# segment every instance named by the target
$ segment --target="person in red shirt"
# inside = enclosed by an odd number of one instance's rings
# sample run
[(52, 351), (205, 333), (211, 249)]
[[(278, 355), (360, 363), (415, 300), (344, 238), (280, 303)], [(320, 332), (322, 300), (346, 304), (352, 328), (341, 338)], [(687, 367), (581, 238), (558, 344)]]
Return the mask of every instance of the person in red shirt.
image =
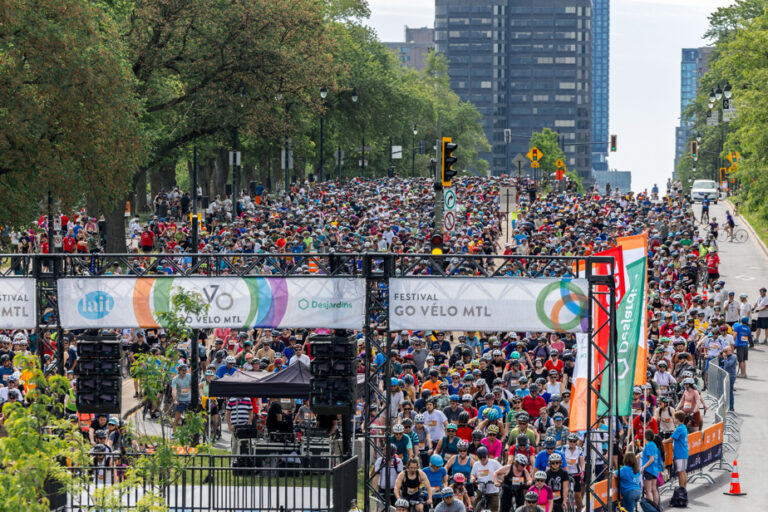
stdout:
[(559, 359), (559, 351), (556, 349), (550, 349), (550, 358), (546, 361), (544, 366), (548, 370), (555, 370), (561, 374), (564, 368), (564, 364), (562, 360)]
[(665, 320), (660, 329), (660, 336), (670, 337), (674, 335), (674, 329), (675, 325), (673, 321), (672, 314), (666, 312), (664, 316)]
[(644, 439), (644, 433), (646, 428), (652, 430), (656, 434), (658, 434), (658, 425), (656, 420), (650, 412), (648, 411), (645, 416), (645, 422), (642, 420), (644, 419), (643, 414), (636, 415), (633, 421), (633, 426), (635, 434), (635, 440), (642, 442)]
[(540, 409), (547, 406), (545, 399), (539, 395), (539, 386), (535, 383), (531, 383), (529, 387), (530, 395), (524, 397), (522, 401), (522, 408), (528, 413), (531, 418), (535, 419), (539, 417)]
[(717, 249), (715, 247), (711, 247), (705, 258), (708, 274), (708, 282), (710, 285), (720, 277), (719, 271), (719, 267), (720, 259), (717, 253)]
[(76, 245), (76, 240), (70, 231), (62, 240), (62, 251), (65, 253), (74, 253)]
[(154, 241), (154, 234), (149, 228), (149, 226), (145, 226), (144, 230), (141, 234), (140, 239), (140, 244), (143, 252), (147, 253), (151, 252), (153, 247)]

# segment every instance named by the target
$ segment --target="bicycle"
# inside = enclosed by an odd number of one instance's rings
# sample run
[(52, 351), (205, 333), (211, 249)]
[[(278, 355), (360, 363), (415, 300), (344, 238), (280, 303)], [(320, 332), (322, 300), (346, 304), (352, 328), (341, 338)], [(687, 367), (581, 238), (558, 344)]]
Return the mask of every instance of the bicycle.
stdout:
[(749, 237), (748, 233), (745, 228), (734, 227), (732, 234), (728, 233), (724, 230), (718, 233), (718, 241), (724, 242), (728, 241), (734, 243), (743, 243), (747, 241)]
[(475, 482), (475, 490), (476, 494), (481, 492), (481, 498), (477, 502), (473, 508), (474, 511), (483, 512), (488, 512), (488, 500), (486, 490), (493, 482), (487, 481), (485, 482)]

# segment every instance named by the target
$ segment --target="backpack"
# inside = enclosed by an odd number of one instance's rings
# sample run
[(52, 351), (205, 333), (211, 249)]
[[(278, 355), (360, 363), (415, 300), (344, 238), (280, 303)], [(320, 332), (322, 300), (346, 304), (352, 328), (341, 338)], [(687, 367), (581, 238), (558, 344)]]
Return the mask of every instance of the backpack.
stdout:
[(686, 489), (678, 486), (674, 490), (673, 494), (670, 500), (670, 506), (678, 508), (686, 508), (688, 504), (688, 498)]
[(653, 502), (649, 500), (645, 497), (641, 497), (641, 499), (639, 503), (641, 508), (642, 512), (660, 512), (660, 510)]

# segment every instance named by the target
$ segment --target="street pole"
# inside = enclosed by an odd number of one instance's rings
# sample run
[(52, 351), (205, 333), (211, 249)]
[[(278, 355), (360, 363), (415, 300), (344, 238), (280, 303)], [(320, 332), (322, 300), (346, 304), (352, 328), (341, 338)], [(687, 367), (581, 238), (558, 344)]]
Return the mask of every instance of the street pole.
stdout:
[(361, 146), (362, 152), (361, 166), (362, 168), (362, 178), (365, 179), (365, 138), (363, 133), (362, 138), (362, 148)]
[(435, 202), (434, 207), (434, 233), (442, 235), (443, 227), (443, 216), (444, 194), (441, 177), (443, 165), (442, 158), (442, 135), (440, 119), (438, 117), (437, 128), (437, 133), (438, 137), (436, 143), (436, 159), (437, 163), (435, 167), (434, 175)]
[(522, 161), (518, 161), (518, 178), (520, 178), (522, 173), (521, 162)]
[[(324, 162), (324, 115), (321, 115), (320, 120), (320, 162), (318, 172), (318, 181), (322, 181), (323, 176)], [(286, 163), (287, 161), (287, 152), (286, 154)], [(287, 168), (287, 162), (286, 165)]]
[(415, 134), (413, 134), (412, 137), (412, 145), (411, 149), (412, 153), (412, 172), (411, 177), (414, 178), (415, 176), (415, 154), (416, 150), (415, 145)]
[(392, 163), (393, 159), (392, 154), (392, 138), (390, 135), (389, 140), (389, 166), (387, 174), (387, 177), (390, 178), (392, 177), (392, 167), (393, 167)]
[(197, 195), (198, 177), (197, 146), (196, 143), (193, 147), (193, 162), (192, 189), (192, 214), (191, 218), (192, 240), (192, 246), (191, 251), (193, 255), (192, 260), (192, 264), (194, 267), (197, 263), (197, 256), (199, 245), (198, 233), (199, 229), (197, 212), (198, 208)]
[[(197, 256), (199, 244), (198, 223), (198, 217), (197, 212), (198, 206), (197, 197), (198, 175), (197, 144), (196, 143), (193, 147), (192, 199), (192, 214), (191, 218), (192, 226), (192, 263), (193, 267), (197, 265)], [(192, 383), (191, 396), (192, 410), (197, 412), (199, 401), (199, 388), (198, 383), (200, 382), (199, 375), (199, 333), (198, 329), (193, 329), (190, 352), (191, 352), (191, 379)]]
[(284, 166), (283, 164), (284, 170), (284, 184), (285, 186), (284, 191), (287, 195), (289, 188), (290, 184), (289, 180), (288, 157), (288, 146), (287, 133), (284, 137)]

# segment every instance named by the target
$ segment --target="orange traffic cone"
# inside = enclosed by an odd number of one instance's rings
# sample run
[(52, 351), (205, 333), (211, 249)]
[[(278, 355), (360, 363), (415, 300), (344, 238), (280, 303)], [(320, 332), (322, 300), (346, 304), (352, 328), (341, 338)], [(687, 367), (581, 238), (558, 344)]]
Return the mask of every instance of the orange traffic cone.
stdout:
[(723, 494), (727, 495), (738, 496), (743, 495), (747, 494), (741, 491), (738, 472), (737, 466), (737, 462), (738, 461), (734, 460), (730, 488), (729, 492)]

